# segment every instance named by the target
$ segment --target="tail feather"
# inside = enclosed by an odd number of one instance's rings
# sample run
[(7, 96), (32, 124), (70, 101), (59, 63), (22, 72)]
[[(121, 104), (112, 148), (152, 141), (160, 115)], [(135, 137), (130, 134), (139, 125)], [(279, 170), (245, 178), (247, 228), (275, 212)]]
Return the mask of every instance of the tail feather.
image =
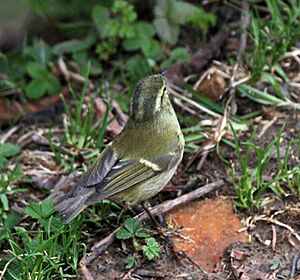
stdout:
[(86, 203), (87, 199), (89, 198), (95, 193), (96, 189), (92, 187), (93, 188), (85, 188), (81, 189), (78, 193), (71, 197), (70, 198), (62, 199), (54, 206), (54, 209), (60, 212), (63, 218), (63, 223), (66, 224), (73, 220), (76, 216), (88, 206)]

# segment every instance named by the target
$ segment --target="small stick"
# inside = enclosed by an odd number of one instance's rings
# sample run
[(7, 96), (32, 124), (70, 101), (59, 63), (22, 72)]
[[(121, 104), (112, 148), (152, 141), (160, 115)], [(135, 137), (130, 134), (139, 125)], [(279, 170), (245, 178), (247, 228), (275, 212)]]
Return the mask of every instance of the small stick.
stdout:
[(207, 158), (207, 156), (209, 152), (208, 150), (205, 150), (203, 153), (201, 158), (198, 164), (196, 169), (198, 170), (196, 171), (200, 171), (202, 169), (203, 165)]
[[(170, 88), (170, 93), (177, 98), (184, 101), (195, 108), (208, 114), (216, 118), (220, 117), (221, 115), (212, 111), (208, 109), (204, 106), (200, 105), (196, 102), (186, 96), (183, 95), (177, 92), (178, 89), (179, 88), (172, 84)], [(175, 89), (176, 87), (176, 91)]]
[[(206, 194), (223, 186), (225, 181), (219, 179), (218, 181), (205, 185), (191, 192), (181, 196), (173, 200), (169, 200), (162, 203), (156, 206), (151, 209), (149, 209), (150, 213), (154, 216), (168, 212), (173, 209), (186, 203), (194, 200)], [(98, 242), (92, 247), (90, 252), (81, 259), (80, 263), (80, 267), (79, 269), (86, 278), (84, 278), (90, 280), (94, 278), (87, 278), (86, 276), (90, 277), (90, 273), (87, 268), (87, 264), (88, 265), (97, 257), (111, 245), (115, 239), (115, 233), (122, 227), (119, 227), (110, 234), (103, 239)], [(134, 217), (134, 218), (141, 222), (150, 218), (146, 212), (143, 212)]]
[(278, 120), (278, 116), (275, 116), (271, 119), (273, 120), (268, 121), (268, 123), (263, 126), (260, 133), (259, 133), (257, 137), (259, 138), (257, 139), (261, 139), (261, 138), (270, 127)]
[(260, 218), (255, 218), (255, 221), (266, 221), (284, 228), (290, 231), (293, 236), (299, 241), (300, 241), (300, 236), (292, 227), (277, 220), (272, 218), (264, 218), (258, 217)]
[(138, 269), (135, 271), (135, 275), (136, 274), (140, 276), (148, 277), (161, 278), (165, 277), (165, 274), (159, 271), (151, 270), (142, 269)]
[(15, 126), (8, 130), (8, 132), (4, 133), (6, 134), (0, 135), (0, 144), (1, 144), (5, 143), (10, 136), (16, 132), (19, 128), (19, 126)]
[(87, 280), (94, 280), (94, 278), (91, 274), (87, 267), (85, 266), (81, 266), (80, 269), (83, 275), (84, 275), (84, 279)]
[(299, 259), (299, 255), (297, 252), (296, 256), (295, 254), (292, 260), (291, 270), (290, 277), (293, 278), (295, 277), (297, 269), (297, 264)]
[(271, 228), (272, 226), (272, 250), (275, 251), (277, 239), (277, 236), (276, 229), (275, 225), (272, 224)]

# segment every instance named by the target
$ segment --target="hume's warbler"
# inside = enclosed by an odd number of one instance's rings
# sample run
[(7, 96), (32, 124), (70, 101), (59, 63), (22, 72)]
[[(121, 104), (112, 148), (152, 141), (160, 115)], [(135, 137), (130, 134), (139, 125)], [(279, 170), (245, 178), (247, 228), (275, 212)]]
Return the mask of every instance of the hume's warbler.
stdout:
[(183, 156), (184, 140), (175, 112), (169, 100), (165, 76), (159, 74), (146, 77), (138, 82), (133, 94), (130, 113), (130, 117), (124, 129), (102, 152), (97, 160), (82, 177), (79, 183), (70, 193), (65, 196), (60, 198), (55, 207), (62, 215), (66, 224), (77, 216), (84, 208), (100, 200), (108, 198), (118, 203), (124, 203), (130, 205), (136, 204), (144, 201), (156, 195), (166, 184), (170, 180)]

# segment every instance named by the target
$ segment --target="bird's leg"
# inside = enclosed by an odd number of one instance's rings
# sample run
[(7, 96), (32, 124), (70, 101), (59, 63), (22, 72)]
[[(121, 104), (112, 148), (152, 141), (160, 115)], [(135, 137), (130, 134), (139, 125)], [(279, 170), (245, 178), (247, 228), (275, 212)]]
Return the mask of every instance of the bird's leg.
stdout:
[(147, 207), (146, 202), (142, 202), (141, 205), (142, 207), (146, 212), (152, 221), (158, 228), (159, 229), (161, 230), (162, 228), (161, 224), (156, 220)]

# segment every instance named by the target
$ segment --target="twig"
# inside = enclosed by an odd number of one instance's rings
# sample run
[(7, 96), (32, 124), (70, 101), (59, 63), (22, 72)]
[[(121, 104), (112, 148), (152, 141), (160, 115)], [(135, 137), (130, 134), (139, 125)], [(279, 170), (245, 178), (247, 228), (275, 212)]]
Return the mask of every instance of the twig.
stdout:
[(62, 57), (61, 56), (58, 60), (58, 66), (61, 72), (66, 80), (67, 81), (71, 80), (70, 79), (70, 75), (66, 65)]
[(259, 136), (257, 136), (259, 140), (271, 126), (278, 120), (278, 116), (275, 116), (271, 119), (273, 120), (268, 121), (268, 123), (264, 125), (262, 129), (258, 135)]
[(163, 273), (159, 271), (151, 270), (142, 269), (138, 269), (133, 273), (139, 275), (139, 276), (148, 277), (161, 278), (165, 277), (165, 273)]
[(182, 103), (182, 100), (178, 99), (179, 98), (174, 98), (174, 103), (178, 106), (180, 107), (185, 111), (189, 113), (195, 117), (198, 117), (199, 119), (199, 116), (194, 110)]
[(290, 57), (294, 58), (297, 63), (300, 64), (300, 58), (297, 56), (300, 56), (300, 49), (297, 48), (295, 49), (294, 50), (290, 52), (286, 52), (281, 59), (282, 60), (286, 58)]
[[(77, 73), (70, 71), (67, 67), (67, 66), (64, 61), (63, 58), (59, 58), (58, 61), (58, 65), (59, 69), (63, 75), (66, 81), (68, 82), (71, 80), (73, 80), (79, 82), (80, 84), (84, 84), (86, 81), (86, 79), (81, 75)], [(88, 80), (88, 83), (89, 87), (93, 87), (92, 83)]]
[(272, 226), (272, 250), (275, 251), (277, 239), (276, 227), (273, 225)]
[[(170, 89), (170, 93), (179, 99), (180, 99), (186, 102), (191, 105), (197, 109), (198, 109), (214, 117), (219, 118), (221, 115), (214, 112), (205, 107), (200, 105), (194, 101), (187, 97), (179, 93), (174, 89), (174, 85), (171, 85)], [(175, 88), (177, 89), (179, 88), (177, 87)]]
[[(215, 143), (210, 139), (207, 139), (209, 140), (207, 141), (200, 146), (197, 150), (192, 156), (187, 163), (184, 168), (184, 171), (188, 170), (188, 169), (195, 160), (195, 159), (199, 157), (199, 155), (204, 155), (204, 154), (209, 152), (210, 151), (215, 147)], [(199, 167), (197, 165), (197, 168), (200, 168), (199, 171), (201, 168), (201, 166), (205, 162), (201, 163), (202, 162), (199, 163)], [(204, 162), (207, 157), (207, 155), (203, 157)], [(202, 159), (201, 157), (201, 160), (199, 161), (203, 160)]]
[(201, 158), (197, 166), (196, 170), (199, 171), (201, 170), (206, 159), (209, 152), (208, 150), (205, 150), (203, 153)]
[(84, 265), (80, 267), (81, 272), (84, 276), (84, 279), (87, 280), (94, 280), (94, 279), (87, 267)]
[(297, 265), (299, 259), (299, 255), (297, 252), (296, 256), (295, 254), (292, 260), (291, 271), (290, 276), (292, 280), (296, 275)]
[[(179, 206), (196, 199), (206, 194), (223, 186), (225, 181), (219, 179), (218, 181), (208, 184), (195, 190), (191, 192), (181, 196), (173, 200), (166, 201), (150, 209), (150, 213), (154, 216), (168, 212), (173, 209)], [(109, 247), (115, 239), (115, 233), (122, 227), (119, 227), (106, 237), (98, 242), (91, 248), (91, 252), (86, 255), (81, 259), (80, 263), (80, 267), (79, 269), (83, 275), (87, 280), (92, 280), (91, 275), (87, 267), (90, 263)], [(150, 218), (146, 212), (143, 212), (138, 215), (134, 217), (136, 219), (141, 222)]]
[(0, 142), (1, 144), (5, 143), (10, 136), (16, 132), (19, 128), (19, 126), (15, 126), (13, 127), (6, 132), (5, 134), (1, 135), (0, 136)]
[(255, 221), (266, 221), (271, 223), (285, 228), (290, 231), (293, 236), (295, 236), (295, 237), (299, 242), (300, 240), (300, 235), (290, 226), (279, 221), (275, 219), (271, 218), (257, 217), (259, 218), (255, 218)]

